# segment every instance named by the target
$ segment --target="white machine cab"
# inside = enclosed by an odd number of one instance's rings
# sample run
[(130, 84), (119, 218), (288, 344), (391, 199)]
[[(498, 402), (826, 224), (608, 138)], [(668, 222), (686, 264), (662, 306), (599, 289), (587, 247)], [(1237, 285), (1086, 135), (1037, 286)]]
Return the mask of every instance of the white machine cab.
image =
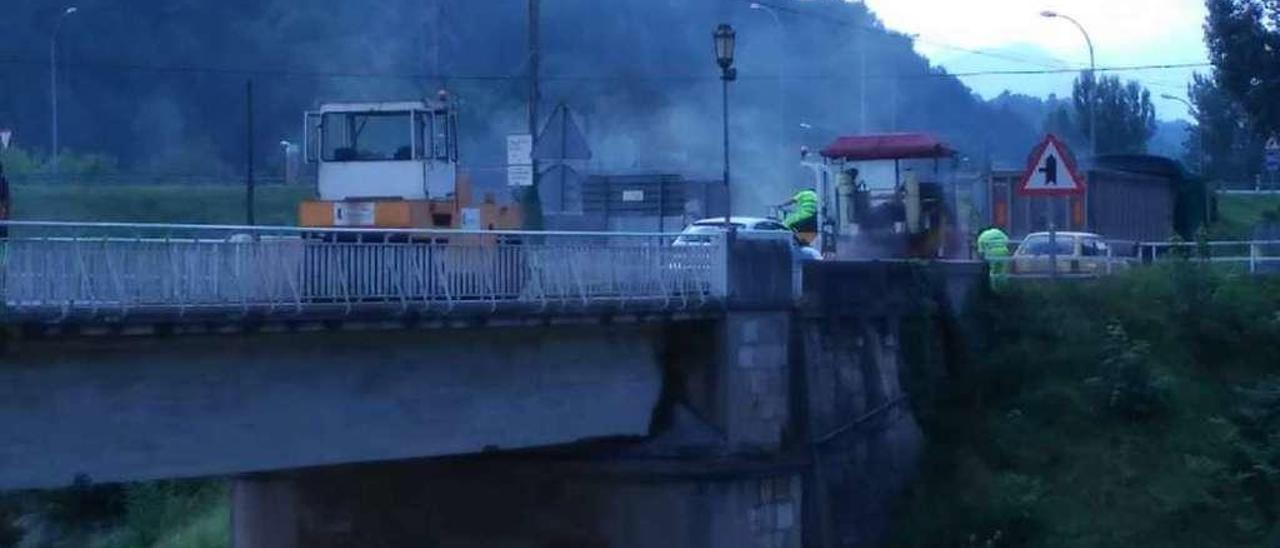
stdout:
[(443, 96), (440, 100), (324, 104), (319, 111), (306, 113), (307, 160), (318, 163), (318, 192), (320, 200), (331, 201), (366, 199), (440, 200), (451, 197), (457, 189), (457, 115)]

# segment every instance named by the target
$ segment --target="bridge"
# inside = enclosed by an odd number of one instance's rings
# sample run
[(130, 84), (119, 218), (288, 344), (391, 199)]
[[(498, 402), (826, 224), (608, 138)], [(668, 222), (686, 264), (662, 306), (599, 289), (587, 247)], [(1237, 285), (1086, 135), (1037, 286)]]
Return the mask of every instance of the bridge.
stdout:
[(678, 235), (607, 233), (411, 231), (340, 229), (318, 232), (303, 229), (177, 225), (50, 223), (9, 223), (12, 233), (7, 242), (4, 288), (6, 316), (10, 321), (65, 323), (156, 322), (163, 323), (244, 318), (318, 320), (401, 317), (457, 317), (524, 312), (699, 310), (721, 304), (726, 296), (726, 256), (723, 238), (704, 236), (696, 242), (677, 242)]
[(6, 246), (3, 321), (10, 326), (0, 356), (0, 489), (55, 488), (78, 481), (109, 482), (212, 476), (234, 477), (233, 528), (237, 547), (377, 546), (860, 546), (873, 544), (885, 527), (889, 501), (911, 475), (922, 444), (903, 381), (903, 318), (955, 316), (984, 284), (982, 265), (902, 262), (806, 264), (800, 293), (790, 241), (717, 237), (691, 242), (663, 234), (350, 231), (316, 233), (286, 228), (13, 223)]

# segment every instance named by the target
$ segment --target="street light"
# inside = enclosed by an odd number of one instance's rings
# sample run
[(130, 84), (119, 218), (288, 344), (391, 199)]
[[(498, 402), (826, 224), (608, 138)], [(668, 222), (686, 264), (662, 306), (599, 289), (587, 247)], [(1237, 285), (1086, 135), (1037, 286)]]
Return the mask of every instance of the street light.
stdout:
[(1169, 94), (1161, 94), (1163, 99), (1179, 102), (1186, 106), (1190, 115), (1196, 120), (1198, 141), (1197, 144), (1197, 160), (1199, 164), (1200, 174), (1203, 176), (1206, 171), (1206, 155), (1204, 145), (1204, 132), (1205, 128), (1200, 116), (1200, 111), (1191, 102), (1186, 99)]
[(1197, 121), (1197, 158), (1199, 174), (1203, 182), (1205, 214), (1205, 223), (1208, 224), (1211, 214), (1211, 205), (1209, 181), (1206, 176), (1207, 170), (1207, 158), (1204, 143), (1205, 126), (1199, 110), (1188, 100), (1169, 94), (1161, 94), (1163, 99), (1179, 102), (1186, 106), (1190, 115)]
[(56, 183), (59, 172), (59, 128), (57, 82), (57, 38), (63, 22), (67, 17), (78, 12), (78, 8), (73, 6), (65, 9), (57, 18), (50, 40), (50, 92), (52, 119), (51, 142), (51, 152), (52, 172)]
[(1082, 24), (1072, 17), (1052, 11), (1048, 10), (1041, 12), (1041, 16), (1047, 18), (1058, 18), (1066, 20), (1073, 24), (1081, 33), (1084, 37), (1089, 50), (1090, 60), (1090, 86), (1088, 99), (1090, 122), (1090, 138), (1092, 155), (1096, 158), (1098, 154), (1096, 106), (1098, 83), (1096, 69), (1096, 62), (1094, 46), (1089, 34)]
[(728, 100), (728, 91), (729, 83), (737, 79), (737, 70), (733, 67), (734, 61), (734, 52), (736, 44), (736, 32), (729, 24), (720, 24), (713, 34), (717, 63), (722, 71), (722, 84), (724, 164), (724, 182), (726, 193), (726, 229), (731, 236), (734, 230), (731, 220), (732, 207), (730, 177), (729, 111)]
[(786, 36), (785, 29), (776, 10), (769, 6), (756, 2), (752, 2), (749, 9), (767, 12), (772, 18), (775, 24), (779, 38), (780, 48), (784, 52), (778, 56), (778, 104), (777, 109), (779, 116), (780, 135), (778, 137), (785, 154), (787, 146), (788, 127), (786, 105), (786, 80), (785, 76), (786, 68), (785, 41)]

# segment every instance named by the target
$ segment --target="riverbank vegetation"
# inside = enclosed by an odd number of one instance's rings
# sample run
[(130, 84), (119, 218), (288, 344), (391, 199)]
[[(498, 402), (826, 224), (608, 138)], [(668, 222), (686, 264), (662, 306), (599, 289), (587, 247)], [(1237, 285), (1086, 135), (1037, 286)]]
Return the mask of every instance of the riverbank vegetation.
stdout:
[(921, 477), (902, 502), (890, 546), (1204, 547), (1273, 545), (1280, 536), (1276, 524), (1280, 509), (1280, 279), (1232, 276), (1188, 261), (1092, 282), (1013, 286), (993, 298), (980, 314), (977, 341), (963, 371), (952, 376), (943, 395), (916, 405), (930, 441)]

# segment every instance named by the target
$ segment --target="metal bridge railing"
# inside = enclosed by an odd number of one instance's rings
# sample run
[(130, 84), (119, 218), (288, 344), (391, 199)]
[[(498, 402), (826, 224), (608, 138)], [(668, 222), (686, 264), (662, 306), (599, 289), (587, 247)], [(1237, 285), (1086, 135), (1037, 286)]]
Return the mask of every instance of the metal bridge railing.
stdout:
[[(1257, 274), (1280, 274), (1280, 241), (1170, 242), (1118, 242), (1133, 251), (1129, 254), (1116, 254), (1117, 242), (1111, 242), (1105, 256), (1059, 256), (1057, 277), (1066, 279), (1077, 278), (1093, 278), (1120, 273), (1141, 266), (1181, 260), (1199, 262), (1240, 273)], [(1006, 258), (988, 259), (988, 262), (1001, 268), (1001, 276), (1009, 278), (1049, 278), (1054, 276), (1048, 255), (1020, 256), (1014, 255)]]
[(726, 294), (726, 251), (719, 237), (699, 246), (672, 245), (677, 235), (612, 233), (492, 232), (269, 228), (220, 226), (47, 223), (7, 223), (10, 235), (4, 242), (3, 295), (8, 314), (58, 319), (75, 316), (168, 315), (235, 312), (284, 315), (320, 311), (347, 314), (367, 309), (398, 309), (404, 312), (448, 314), (464, 307), (482, 312), (510, 308), (553, 310), (595, 307), (685, 309), (719, 303)]

